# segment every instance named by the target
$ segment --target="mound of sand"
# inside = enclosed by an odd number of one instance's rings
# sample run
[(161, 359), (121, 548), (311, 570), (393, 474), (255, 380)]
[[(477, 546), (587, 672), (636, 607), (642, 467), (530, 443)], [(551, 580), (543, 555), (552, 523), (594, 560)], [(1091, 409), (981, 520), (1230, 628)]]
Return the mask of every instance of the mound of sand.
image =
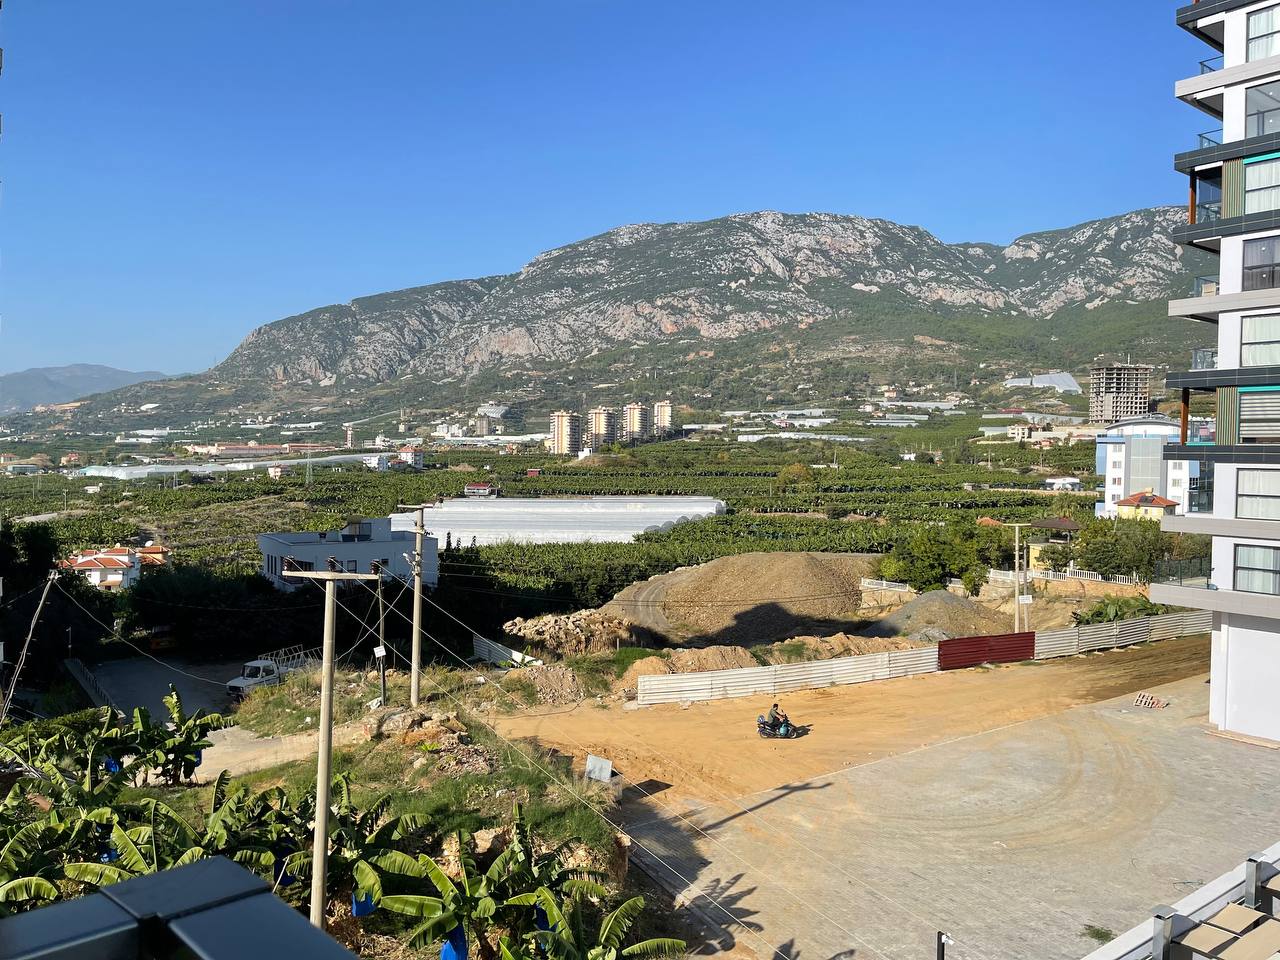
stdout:
[(918, 636), (932, 640), (950, 637), (977, 636), (1009, 632), (1012, 627), (1012, 618), (996, 612), (973, 599), (941, 590), (935, 590), (916, 597), (896, 611), (871, 625), (865, 632), (871, 636)]
[(634, 695), (639, 677), (643, 676), (701, 672), (759, 666), (760, 664), (750, 652), (743, 647), (723, 646), (672, 650), (667, 657), (659, 656), (647, 657), (633, 662), (616, 685), (616, 690), (628, 696)]
[(779, 552), (746, 554), (721, 558), (674, 574), (664, 593), (663, 608), (667, 618), (685, 628), (689, 634), (730, 643), (756, 644), (791, 637), (801, 633), (831, 633), (857, 623), (862, 600), (859, 580), (871, 573), (876, 558), (872, 555)]

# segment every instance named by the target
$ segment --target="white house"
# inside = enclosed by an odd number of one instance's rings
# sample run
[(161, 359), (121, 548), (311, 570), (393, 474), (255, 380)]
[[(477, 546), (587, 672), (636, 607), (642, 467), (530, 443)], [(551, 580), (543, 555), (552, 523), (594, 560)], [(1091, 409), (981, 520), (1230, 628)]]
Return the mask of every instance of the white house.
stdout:
[(361, 459), (365, 467), (378, 472), (386, 472), (389, 468), (389, 459), (387, 455), (383, 454), (364, 455)]
[(1079, 492), (1083, 490), (1083, 485), (1081, 479), (1074, 477), (1051, 477), (1044, 480), (1044, 489), (1051, 491), (1058, 491)]
[(91, 585), (100, 590), (111, 590), (126, 589), (134, 585), (147, 567), (162, 566), (167, 562), (168, 548), (152, 544), (142, 547), (115, 547), (103, 549), (86, 549), (78, 552), (59, 562), (59, 568), (83, 575)]
[[(390, 517), (354, 520), (341, 530), (324, 532), (273, 533), (259, 536), (258, 543), (263, 559), (262, 574), (279, 589), (292, 590), (304, 585), (304, 581), (285, 577), (286, 559), (292, 556), (296, 570), (326, 570), (328, 559), (332, 557), (341, 569), (348, 572), (370, 573), (376, 561), (386, 574), (405, 581), (412, 576), (411, 556), (414, 545), (413, 531), (393, 531)], [(438, 581), (437, 539), (424, 535), (423, 546), (423, 582), (433, 587)]]

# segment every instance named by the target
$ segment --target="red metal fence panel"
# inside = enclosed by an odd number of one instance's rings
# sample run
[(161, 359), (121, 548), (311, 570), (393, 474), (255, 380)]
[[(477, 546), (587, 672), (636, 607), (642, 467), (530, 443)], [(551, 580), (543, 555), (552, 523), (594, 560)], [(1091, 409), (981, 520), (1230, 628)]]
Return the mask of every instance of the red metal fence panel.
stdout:
[(1034, 631), (1014, 634), (953, 638), (939, 642), (939, 670), (961, 669), (987, 663), (1015, 662), (1034, 658), (1035, 636)]

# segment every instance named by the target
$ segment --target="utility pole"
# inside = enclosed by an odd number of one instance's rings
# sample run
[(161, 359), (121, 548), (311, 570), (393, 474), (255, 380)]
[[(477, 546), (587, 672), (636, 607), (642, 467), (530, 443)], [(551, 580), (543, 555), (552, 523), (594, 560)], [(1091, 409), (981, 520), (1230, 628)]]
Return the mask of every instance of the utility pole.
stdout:
[(422, 570), (425, 503), (411, 506), (401, 505), (401, 509), (411, 509), (416, 511), (415, 522), (415, 548), (412, 560), (412, 573), (414, 580), (414, 591), (411, 648), (410, 707), (419, 707), (420, 697), (421, 643), (422, 627)]
[(284, 577), (323, 581), (325, 586), (325, 610), (322, 655), (322, 680), (317, 760), (316, 805), (313, 844), (310, 920), (313, 926), (323, 930), (325, 918), (328, 844), (328, 824), (330, 808), (333, 696), (336, 629), (336, 585), (338, 581), (370, 580), (381, 579), (377, 573), (363, 574), (339, 571), (335, 558), (328, 558), (329, 571), (305, 571), (288, 569), (294, 565), (291, 557), (285, 559)]
[(7, 717), (16, 689), (17, 684), (39, 619), (51, 588), (58, 578), (58, 571), (55, 569), (50, 571), (37, 607), (30, 624), (28, 632), (14, 669), (10, 684), (4, 700), (0, 707), (0, 727), (2, 727)]
[(379, 642), (377, 659), (379, 664), (380, 680), (380, 698), (383, 707), (387, 706), (386, 667), (385, 646), (385, 612), (383, 588), (383, 571), (380, 563), (374, 563), (370, 568), (379, 574), (377, 585), (378, 615), (378, 634)]

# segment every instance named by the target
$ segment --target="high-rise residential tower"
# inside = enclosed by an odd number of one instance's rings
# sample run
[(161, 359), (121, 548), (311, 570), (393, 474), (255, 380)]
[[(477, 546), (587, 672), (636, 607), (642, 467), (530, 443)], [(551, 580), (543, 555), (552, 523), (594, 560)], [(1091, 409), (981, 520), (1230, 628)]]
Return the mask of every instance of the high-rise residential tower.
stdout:
[(1149, 412), (1150, 400), (1150, 379), (1154, 368), (1150, 365), (1126, 363), (1114, 363), (1092, 367), (1090, 371), (1089, 414), (1090, 422), (1107, 424), (1131, 418), (1144, 416)]
[(623, 438), (627, 440), (643, 439), (649, 436), (651, 431), (651, 410), (645, 403), (633, 402), (626, 405), (623, 409)]
[(549, 450), (552, 454), (577, 456), (582, 447), (582, 419), (580, 414), (562, 410), (550, 414), (550, 437), (548, 441)]
[(618, 431), (619, 419), (617, 410), (609, 407), (599, 406), (589, 411), (587, 417), (587, 442), (590, 447), (597, 448), (603, 445), (615, 442), (618, 438)]
[[(1209, 720), (1221, 730), (1280, 741), (1280, 4), (1243, 0), (1203, 0), (1177, 10), (1177, 23), (1213, 49), (1192, 76), (1176, 83), (1176, 97), (1205, 114), (1213, 128), (1175, 157), (1174, 166), (1191, 180), (1188, 223), (1173, 232), (1178, 243), (1210, 253), (1217, 260), (1217, 276), (1201, 278), (1186, 298), (1170, 302), (1168, 314), (1216, 325), (1217, 351), (1197, 351), (1187, 371), (1170, 373), (1165, 384), (1182, 392), (1181, 442), (1165, 446), (1166, 459), (1199, 460), (1198, 483), (1184, 515), (1162, 520), (1165, 530), (1212, 535), (1212, 560), (1202, 570), (1171, 571), (1172, 578), (1151, 585), (1151, 600), (1214, 611)], [(1189, 400), (1198, 391), (1216, 399), (1216, 437), (1207, 441), (1189, 435)]]
[(655, 403), (652, 409), (652, 431), (655, 436), (663, 436), (671, 432), (673, 423), (673, 406), (671, 401), (663, 399)]

